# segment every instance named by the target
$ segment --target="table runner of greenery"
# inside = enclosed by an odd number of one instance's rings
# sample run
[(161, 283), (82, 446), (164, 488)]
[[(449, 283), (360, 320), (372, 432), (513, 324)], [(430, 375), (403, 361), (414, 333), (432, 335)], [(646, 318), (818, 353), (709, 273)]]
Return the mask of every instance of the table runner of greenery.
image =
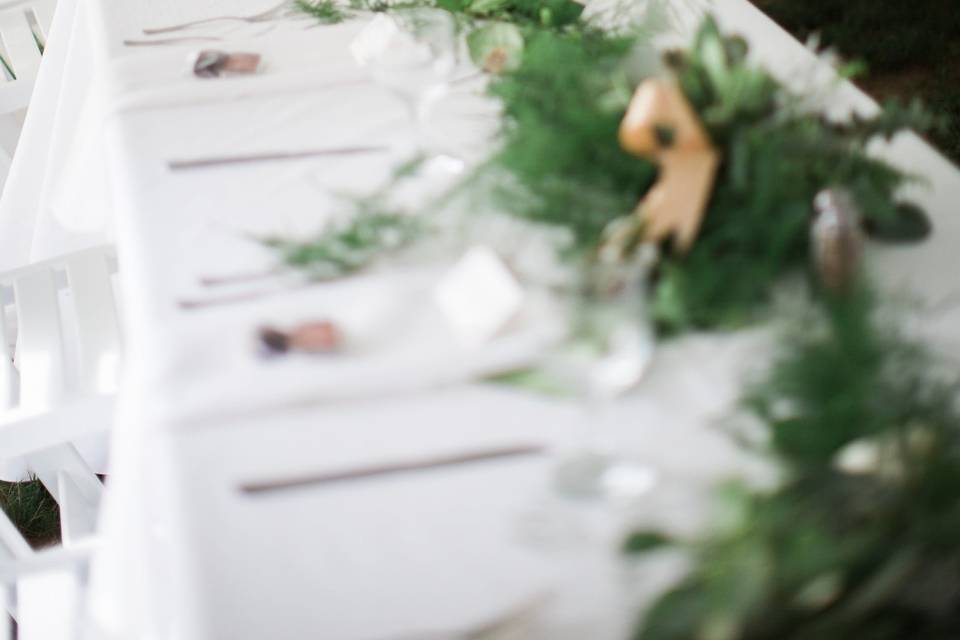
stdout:
[[(878, 317), (879, 295), (863, 275), (842, 292), (830, 292), (809, 278), (809, 299), (816, 304), (798, 320), (804, 329), (787, 333), (768, 379), (744, 392), (743, 409), (765, 427), (759, 450), (779, 461), (783, 475), (776, 489), (760, 490), (732, 484), (720, 492), (727, 516), (701, 541), (676, 541), (657, 531), (638, 532), (626, 542), (627, 553), (646, 553), (676, 544), (691, 550), (696, 562), (688, 577), (640, 618), (636, 637), (645, 640), (704, 640), (955, 637), (960, 630), (960, 495), (960, 414), (956, 408), (957, 384), (931, 354)], [(786, 274), (808, 271), (814, 196), (825, 188), (843, 187), (855, 197), (868, 229), (888, 231), (904, 221), (895, 194), (910, 177), (865, 152), (868, 140), (934, 123), (920, 107), (889, 103), (876, 118), (830, 121), (748, 59), (745, 41), (724, 35), (708, 17), (689, 49), (668, 54), (665, 73), (676, 79), (722, 153), (723, 163), (699, 239), (687, 255), (665, 248), (653, 282), (653, 314), (663, 335), (692, 329), (736, 327), (757, 319)], [(517, 63), (491, 80), (490, 91), (504, 107), (500, 151), (477, 172), (500, 172), (512, 179), (482, 181), (501, 210), (532, 221), (565, 228), (575, 240), (571, 260), (595, 257), (611, 226), (627, 215), (656, 179), (656, 167), (621, 150), (616, 133), (633, 90), (647, 76), (631, 64), (651, 34), (638, 28), (603, 29), (562, 0), (438, 0), (436, 4), (456, 13), (475, 29), (508, 23), (523, 39)], [(561, 21), (536, 19), (545, 16), (565, 16)]]

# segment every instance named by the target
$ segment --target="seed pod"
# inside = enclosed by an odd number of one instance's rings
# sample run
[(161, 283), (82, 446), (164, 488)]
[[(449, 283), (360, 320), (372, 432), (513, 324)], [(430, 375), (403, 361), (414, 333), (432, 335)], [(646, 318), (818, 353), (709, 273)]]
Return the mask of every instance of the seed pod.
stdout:
[(342, 335), (339, 329), (333, 322), (326, 320), (303, 323), (287, 332), (270, 327), (264, 327), (259, 330), (260, 343), (271, 353), (286, 353), (292, 351), (298, 351), (306, 353), (330, 353), (336, 351), (342, 345)]
[(259, 330), (259, 338), (262, 345), (269, 353), (286, 353), (289, 349), (289, 339), (286, 333), (271, 327), (264, 327)]
[(213, 50), (204, 50), (197, 54), (194, 63), (193, 72), (197, 77), (206, 78), (214, 78), (226, 74), (248, 74), (256, 72), (260, 61), (260, 55), (252, 53), (229, 53)]
[(852, 195), (844, 189), (834, 188), (821, 191), (814, 200), (815, 217), (811, 226), (811, 240), (812, 260), (820, 283), (828, 290), (838, 292), (846, 289), (855, 279), (859, 271), (862, 258), (862, 235), (860, 227), (860, 214)]

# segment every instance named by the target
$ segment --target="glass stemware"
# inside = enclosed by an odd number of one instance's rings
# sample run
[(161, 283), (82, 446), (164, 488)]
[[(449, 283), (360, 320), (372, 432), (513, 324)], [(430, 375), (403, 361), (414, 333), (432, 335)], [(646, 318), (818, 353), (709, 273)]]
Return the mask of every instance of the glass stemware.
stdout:
[(433, 105), (446, 94), (457, 63), (458, 36), (455, 20), (448, 11), (432, 8), (409, 8), (391, 11), (389, 16), (396, 28), (390, 30), (377, 50), (365, 60), (375, 82), (386, 88), (403, 101), (407, 109), (414, 130), (416, 147), (421, 154), (428, 156), (429, 140), (428, 126)]
[(587, 433), (578, 447), (561, 458), (556, 469), (555, 484), (562, 494), (573, 497), (635, 496), (644, 493), (656, 483), (655, 469), (621, 453), (610, 432), (609, 417), (611, 405), (640, 382), (648, 367), (654, 350), (654, 335), (648, 318), (645, 293), (648, 268), (645, 262), (634, 261), (629, 263), (595, 264), (583, 269), (580, 283), (573, 296), (573, 343), (576, 348), (572, 356), (576, 382), (586, 409)]

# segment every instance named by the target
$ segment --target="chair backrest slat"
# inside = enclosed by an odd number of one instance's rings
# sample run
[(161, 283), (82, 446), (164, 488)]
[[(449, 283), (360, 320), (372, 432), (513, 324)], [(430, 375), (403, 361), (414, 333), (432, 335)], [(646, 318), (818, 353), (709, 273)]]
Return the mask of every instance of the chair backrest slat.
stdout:
[[(86, 505), (94, 509), (99, 507), (103, 487), (96, 475), (79, 453), (74, 445), (67, 443), (30, 454), (28, 458), (31, 471), (47, 490), (62, 507), (64, 501), (76, 496), (81, 497)], [(70, 485), (71, 493), (67, 495), (62, 494), (62, 474), (68, 474), (72, 482)]]
[(14, 280), (15, 301), (18, 320), (18, 334), (16, 359), (20, 375), (20, 407), (29, 411), (40, 411), (53, 409), (59, 404), (64, 392), (64, 358), (58, 297), (53, 271), (50, 267), (26, 271)]
[(107, 253), (97, 251), (80, 253), (69, 257), (65, 262), (68, 281), (72, 294), (75, 309), (79, 346), (79, 379), (82, 391), (90, 393), (110, 393), (116, 391), (117, 373), (121, 350), (120, 333), (117, 321), (116, 304), (111, 283), (110, 270)]
[(44, 45), (45, 46), (49, 35), (56, 6), (55, 0), (34, 0), (26, 4), (27, 10), (32, 10), (37, 19)]
[[(59, 482), (61, 529), (63, 544), (67, 546), (76, 544), (85, 539), (93, 537), (96, 531), (99, 498), (91, 503), (81, 485), (85, 484), (84, 478), (92, 478), (91, 474), (78, 477), (66, 471), (61, 470), (59, 474)], [(99, 486), (95, 491), (100, 492)]]

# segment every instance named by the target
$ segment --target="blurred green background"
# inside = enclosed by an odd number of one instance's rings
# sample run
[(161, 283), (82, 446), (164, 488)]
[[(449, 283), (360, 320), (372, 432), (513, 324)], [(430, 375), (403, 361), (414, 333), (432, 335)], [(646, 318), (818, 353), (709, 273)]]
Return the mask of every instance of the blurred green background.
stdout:
[(944, 127), (931, 135), (932, 141), (955, 162), (960, 162), (960, 0), (752, 0), (761, 8), (801, 40), (818, 33), (824, 45), (834, 47), (848, 59), (860, 60), (867, 64), (868, 74), (857, 81), (863, 88), (879, 99), (897, 97), (907, 100), (920, 96), (932, 111), (944, 117)]

